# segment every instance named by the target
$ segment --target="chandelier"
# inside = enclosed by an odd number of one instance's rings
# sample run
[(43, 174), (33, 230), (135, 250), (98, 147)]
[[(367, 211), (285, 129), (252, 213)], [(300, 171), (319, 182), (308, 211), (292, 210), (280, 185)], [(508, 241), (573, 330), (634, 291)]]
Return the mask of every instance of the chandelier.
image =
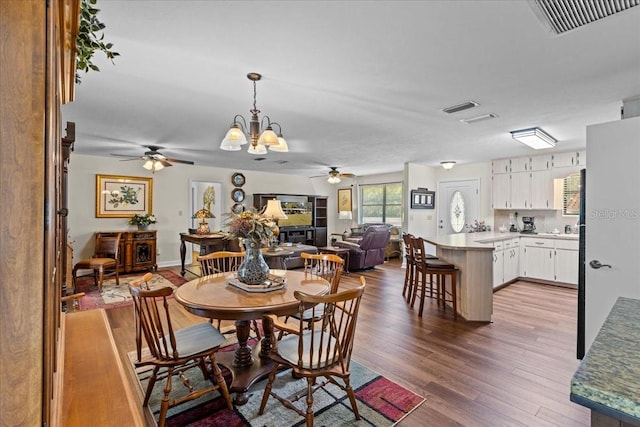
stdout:
[[(276, 122), (271, 122), (270, 118), (266, 115), (260, 120), (259, 116), (260, 110), (257, 109), (256, 102), (256, 82), (262, 78), (262, 75), (258, 73), (248, 73), (247, 78), (253, 82), (253, 107), (250, 111), (251, 115), (251, 119), (248, 127), (243, 115), (237, 115), (235, 116), (229, 130), (220, 145), (220, 149), (228, 151), (237, 151), (241, 150), (241, 145), (247, 144), (247, 133), (250, 138), (251, 143), (248, 149), (249, 154), (262, 155), (267, 154), (267, 146), (270, 151), (283, 152), (288, 152), (288, 146), (283, 136), (280, 125)], [(278, 130), (278, 134), (275, 133), (272, 126), (277, 126)]]

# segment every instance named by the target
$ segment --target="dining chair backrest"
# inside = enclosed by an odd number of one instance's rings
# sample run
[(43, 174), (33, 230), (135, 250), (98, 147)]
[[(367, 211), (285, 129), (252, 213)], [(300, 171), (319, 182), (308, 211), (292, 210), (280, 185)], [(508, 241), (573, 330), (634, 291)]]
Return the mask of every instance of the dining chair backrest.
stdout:
[(114, 235), (105, 236), (101, 233), (96, 233), (95, 248), (94, 254), (94, 258), (111, 258), (118, 260), (120, 242), (121, 236), (121, 232)]
[(413, 257), (412, 240), (414, 237), (413, 235), (408, 233), (404, 233), (402, 237), (403, 239), (404, 248), (405, 252), (405, 257), (408, 263), (413, 261)]
[(302, 252), (301, 257), (304, 263), (304, 269), (305, 273), (325, 279), (331, 284), (330, 293), (335, 293), (337, 291), (344, 267), (344, 260), (339, 256), (332, 254), (313, 254)]
[[(129, 283), (129, 290), (132, 296), (136, 318), (139, 323), (135, 328), (141, 330), (141, 336), (144, 337), (150, 353), (156, 360), (163, 361), (171, 361), (179, 359), (179, 355), (176, 343), (175, 335), (171, 320), (167, 297), (173, 294), (173, 289), (170, 287), (164, 287), (152, 290), (144, 290), (137, 286), (133, 286)], [(140, 360), (142, 341), (141, 337), (137, 337), (137, 347), (138, 359)]]
[(361, 275), (360, 286), (331, 294), (321, 295), (311, 295), (298, 291), (293, 294), (300, 302), (300, 315), (311, 305), (313, 311), (322, 312), (317, 316), (312, 316), (311, 320), (299, 320), (299, 334), (303, 339), (298, 340), (298, 367), (305, 369), (322, 371), (338, 368), (343, 374), (348, 372), (352, 353), (356, 326), (360, 302), (366, 286), (365, 279)]
[(197, 259), (200, 264), (201, 274), (203, 276), (220, 273), (237, 271), (244, 259), (245, 253), (243, 252), (219, 251), (197, 257)]
[(412, 251), (413, 261), (418, 265), (426, 259), (424, 240), (420, 237), (413, 236), (411, 239), (411, 247)]

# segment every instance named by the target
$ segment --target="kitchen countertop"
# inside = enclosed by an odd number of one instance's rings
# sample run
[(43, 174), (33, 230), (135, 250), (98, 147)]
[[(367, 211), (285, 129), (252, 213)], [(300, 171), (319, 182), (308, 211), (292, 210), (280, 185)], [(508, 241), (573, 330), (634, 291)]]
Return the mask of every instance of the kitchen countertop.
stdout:
[(578, 240), (579, 234), (554, 234), (550, 233), (524, 234), (516, 232), (487, 232), (465, 233), (454, 234), (424, 238), (424, 240), (430, 243), (444, 248), (453, 249), (482, 250), (493, 250), (493, 243), (499, 241), (515, 238), (524, 237), (529, 237), (547, 239)]
[(606, 320), (572, 380), (570, 400), (607, 416), (637, 425), (640, 421), (640, 300), (620, 297), (614, 305)]

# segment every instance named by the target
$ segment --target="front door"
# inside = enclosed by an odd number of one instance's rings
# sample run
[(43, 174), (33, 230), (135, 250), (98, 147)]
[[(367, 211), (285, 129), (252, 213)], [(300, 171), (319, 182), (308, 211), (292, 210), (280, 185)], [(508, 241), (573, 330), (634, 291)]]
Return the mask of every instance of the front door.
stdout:
[(480, 220), (479, 215), (479, 179), (469, 179), (471, 180), (447, 181), (441, 181), (438, 185), (437, 205), (438, 217), (438, 235), (454, 234), (467, 231), (467, 225), (472, 225), (475, 220)]
[[(586, 233), (585, 326), (585, 343), (587, 351), (591, 345), (617, 298), (621, 296), (640, 299), (640, 198), (640, 166), (640, 145), (637, 140), (640, 133), (640, 116), (613, 122), (587, 127), (587, 160), (585, 214)], [(595, 268), (590, 265), (595, 260), (605, 267)]]

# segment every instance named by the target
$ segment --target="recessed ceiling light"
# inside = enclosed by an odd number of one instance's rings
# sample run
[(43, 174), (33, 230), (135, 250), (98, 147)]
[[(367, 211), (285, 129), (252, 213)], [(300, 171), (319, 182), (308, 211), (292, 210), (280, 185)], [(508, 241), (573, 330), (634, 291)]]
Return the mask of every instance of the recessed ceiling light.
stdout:
[(483, 115), (474, 117), (466, 119), (461, 119), (460, 121), (466, 124), (472, 124), (477, 122), (491, 119), (499, 117), (497, 115), (493, 113)]
[(460, 104), (448, 107), (442, 109), (442, 111), (449, 114), (454, 113), (472, 108), (479, 106), (479, 103), (478, 103), (474, 101), (467, 101), (467, 102)]

